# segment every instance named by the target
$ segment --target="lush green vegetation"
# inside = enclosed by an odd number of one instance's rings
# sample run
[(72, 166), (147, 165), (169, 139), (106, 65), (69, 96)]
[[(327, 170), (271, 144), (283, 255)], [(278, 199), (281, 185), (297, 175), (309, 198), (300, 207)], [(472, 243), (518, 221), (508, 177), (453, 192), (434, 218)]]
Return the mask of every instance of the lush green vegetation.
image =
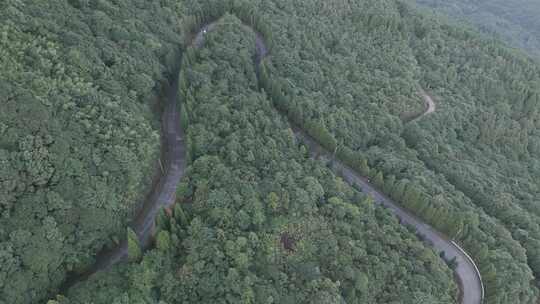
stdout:
[(159, 150), (159, 124), (151, 109), (161, 82), (172, 69), (182, 37), (173, 30), (179, 26), (177, 15), (169, 8), (145, 1), (19, 1), (0, 1), (0, 148), (0, 303), (35, 303), (55, 292), (69, 271), (77, 271), (93, 263), (93, 256), (102, 247), (125, 235), (125, 223), (150, 184)]
[(498, 36), (507, 41), (512, 45), (526, 50), (535, 57), (540, 58), (540, 3), (535, 0), (477, 0), (473, 1), (467, 0), (416, 0), (417, 3), (434, 9), (438, 11), (476, 25), (482, 31)]
[[(389, 0), (335, 1), (225, 1), (137, 1), (126, 4), (102, 0), (25, 6), (13, 0), (1, 4), (2, 35), (0, 39), (2, 90), (0, 129), (1, 203), (0, 264), (0, 300), (12, 303), (29, 303), (53, 295), (68, 270), (87, 267), (96, 251), (125, 229), (126, 218), (150, 179), (158, 148), (157, 119), (150, 110), (156, 86), (177, 66), (176, 44), (188, 40), (186, 33), (230, 11), (208, 35), (202, 50), (184, 50), (180, 82), (191, 166), (178, 190), (178, 203), (171, 215), (160, 214), (155, 248), (140, 256), (136, 242), (130, 237), (131, 262), (94, 277), (54, 300), (61, 303), (296, 303), (348, 303), (455, 303), (456, 289), (449, 268), (391, 215), (334, 176), (324, 165), (307, 157), (306, 148), (297, 144), (286, 118), (301, 126), (344, 161), (373, 178), (378, 187), (464, 246), (479, 264), (487, 289), (487, 303), (536, 303), (539, 294), (533, 274), (540, 278), (540, 210), (538, 206), (540, 169), (539, 65), (502, 45), (470, 30), (417, 10), (405, 2)], [(264, 61), (257, 80), (254, 62), (254, 35), (239, 19), (259, 30), (271, 46), (271, 55)], [(411, 123), (404, 123), (424, 108), (418, 91), (421, 86), (436, 98), (438, 112)]]
[(457, 294), (450, 270), (435, 253), (425, 247), (386, 210), (374, 207), (371, 201), (336, 178), (323, 164), (308, 157), (304, 148), (298, 146), (285, 119), (278, 113), (265, 95), (259, 92), (253, 63), (254, 51), (254, 34), (234, 16), (226, 15), (206, 37), (205, 47), (198, 51), (191, 51), (184, 62), (182, 75), (187, 81), (182, 97), (189, 116), (189, 144), (193, 163), (179, 191), (181, 198), (176, 206), (173, 217), (161, 216), (156, 249), (146, 255), (140, 264), (130, 267), (120, 282), (127, 280), (127, 288), (110, 288), (97, 277), (85, 286), (76, 287), (70, 295), (71, 300), (83, 302), (94, 298), (95, 290), (108, 294), (104, 302), (123, 299), (131, 303), (138, 301), (154, 302), (159, 299), (168, 303), (339, 303), (343, 298), (349, 303), (418, 303), (419, 298), (427, 302), (454, 303)]
[[(458, 190), (470, 198), (475, 205), (504, 225), (511, 234), (512, 238), (520, 243), (520, 247), (510, 246), (513, 258), (526, 256), (528, 265), (538, 278), (540, 274), (539, 252), (540, 248), (540, 238), (538, 204), (538, 180), (540, 176), (539, 161), (540, 134), (538, 130), (540, 70), (538, 64), (522, 57), (519, 53), (503, 48), (495, 42), (484, 40), (477, 35), (449, 29), (440, 33), (428, 32), (426, 41), (413, 47), (419, 48), (418, 62), (429, 75), (442, 75), (447, 70), (445, 78), (430, 76), (424, 80), (438, 97), (442, 110), (432, 117), (410, 127), (405, 134), (408, 144), (418, 152), (418, 158), (433, 172), (442, 175)], [(507, 271), (495, 271), (497, 280), (509, 275)], [(436, 51), (426, 52), (427, 44), (440, 46)], [(504, 256), (494, 252), (487, 255), (492, 259), (500, 259)], [(500, 288), (498, 284), (492, 283), (491, 289)], [(466, 33), (470, 37), (466, 39), (459, 37)]]
[[(373, 2), (341, 7), (335, 6), (328, 8), (327, 14), (337, 14), (333, 27), (339, 37), (346, 37), (329, 46), (326, 39), (302, 40), (303, 35), (273, 22), (274, 54), (268, 68), (272, 97), (296, 123), (302, 125), (331, 150), (337, 148), (339, 156), (358, 170), (374, 177), (383, 175), (384, 182), (379, 184), (389, 194), (441, 230), (460, 241), (479, 263), (487, 290), (489, 303), (507, 303), (512, 299), (519, 299), (519, 303), (533, 303), (538, 293), (531, 273), (538, 272), (538, 221), (533, 211), (538, 195), (534, 180), (538, 178), (538, 138), (537, 134), (538, 110), (538, 65), (506, 48), (464, 28), (442, 23), (434, 17), (418, 13), (405, 4), (387, 5)], [(436, 114), (405, 126), (389, 107), (395, 97), (381, 89), (370, 96), (365, 97), (367, 79), (374, 79), (380, 66), (386, 71), (394, 71), (403, 82), (400, 87), (412, 97), (418, 83), (436, 93), (439, 108)], [(305, 6), (302, 10), (306, 16), (297, 18), (307, 32), (325, 31), (323, 21), (310, 18), (321, 8)], [(414, 67), (401, 72), (412, 71), (409, 78), (400, 75), (397, 63), (410, 62)], [(308, 73), (297, 73), (298, 66), (312, 68)], [(290, 40), (303, 42), (304, 47), (291, 44)], [(491, 137), (491, 145), (485, 146), (485, 136)], [(365, 37), (372, 38), (372, 43), (361, 43)], [(374, 64), (371, 68), (355, 69), (366, 64)], [(325, 91), (318, 91), (316, 84), (322, 83)], [(394, 88), (388, 82), (384, 89)], [(384, 78), (389, 82), (391, 74)], [(311, 57), (305, 52), (314, 52)]]

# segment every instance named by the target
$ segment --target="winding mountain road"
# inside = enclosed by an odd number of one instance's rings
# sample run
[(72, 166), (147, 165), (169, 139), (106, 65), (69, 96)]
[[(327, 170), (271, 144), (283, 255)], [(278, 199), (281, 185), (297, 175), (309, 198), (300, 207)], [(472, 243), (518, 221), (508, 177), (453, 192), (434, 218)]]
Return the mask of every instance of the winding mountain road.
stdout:
[[(480, 275), (476, 266), (470, 257), (457, 244), (440, 233), (417, 217), (408, 212), (371, 185), (368, 180), (338, 160), (334, 159), (333, 154), (322, 147), (312, 138), (299, 128), (292, 127), (296, 137), (309, 147), (311, 155), (332, 159), (332, 169), (348, 183), (359, 188), (365, 193), (371, 196), (375, 202), (385, 207), (397, 216), (403, 224), (412, 225), (423, 238), (429, 242), (436, 251), (444, 251), (446, 258), (451, 259), (455, 258), (458, 263), (455, 272), (459, 282), (461, 292), (460, 303), (465, 304), (479, 304), (483, 302), (484, 292)], [(178, 82), (176, 78), (167, 95), (167, 103), (162, 116), (162, 153), (165, 157), (164, 172), (150, 194), (143, 207), (137, 215), (131, 226), (136, 233), (142, 246), (147, 248), (151, 239), (151, 233), (157, 213), (160, 208), (172, 205), (175, 199), (176, 187), (184, 173), (186, 164), (184, 142), (184, 133), (180, 126), (180, 115), (177, 98)], [(106, 269), (127, 257), (127, 242), (123, 241), (116, 248), (98, 255), (96, 264), (85, 274), (68, 282), (68, 286), (85, 279), (90, 275), (100, 270)], [(254, 30), (256, 37), (256, 64), (258, 69), (262, 61), (268, 54), (268, 50), (262, 36)], [(216, 26), (215, 22), (202, 27), (191, 43), (198, 48), (204, 44), (204, 35)], [(419, 90), (426, 104), (426, 111), (416, 119), (435, 111), (435, 104), (428, 94)]]
[[(163, 164), (162, 170), (158, 180), (151, 190), (142, 207), (137, 213), (130, 226), (136, 234), (142, 248), (147, 248), (151, 243), (152, 233), (156, 216), (160, 209), (169, 207), (174, 204), (177, 186), (185, 171), (186, 165), (186, 158), (184, 138), (184, 133), (180, 124), (180, 112), (178, 98), (178, 78), (176, 77), (168, 89), (165, 97), (166, 101), (163, 111), (162, 117), (161, 152)], [(99, 271), (108, 269), (113, 265), (128, 258), (128, 251), (127, 240), (123, 239), (118, 245), (111, 249), (107, 250), (103, 250), (97, 254), (95, 263), (84, 274), (71, 274), (61, 287), (60, 290), (65, 291), (75, 284), (85, 280), (93, 274)]]
[[(359, 187), (363, 192), (371, 196), (375, 202), (385, 207), (393, 213), (400, 219), (401, 223), (415, 227), (418, 234), (422, 235), (423, 239), (427, 240), (436, 251), (445, 253), (445, 257), (449, 260), (455, 259), (457, 263), (455, 273), (458, 278), (461, 293), (460, 298), (460, 303), (465, 304), (478, 304), (482, 303), (484, 295), (484, 289), (480, 274), (474, 262), (466, 252), (456, 243), (449, 239), (429, 225), (425, 223), (420, 219), (401, 207), (369, 183), (367, 179), (356, 172), (352, 169), (333, 157), (333, 153), (326, 150), (304, 131), (298, 127), (293, 127), (293, 131), (298, 139), (308, 146), (311, 155), (320, 157), (322, 156), (328, 159), (332, 159), (332, 168), (335, 173), (341, 176), (350, 185)], [(263, 37), (255, 31), (256, 37), (256, 61), (257, 69), (261, 62), (268, 54), (268, 49), (265, 44)], [(422, 89), (419, 92), (424, 100), (426, 107), (425, 111), (416, 120), (435, 111), (436, 105), (432, 98)], [(204, 34), (214, 28), (216, 24), (212, 23), (204, 26), (195, 38), (195, 47), (201, 47), (204, 41)]]
[(385, 207), (398, 217), (401, 223), (413, 226), (416, 230), (436, 251), (445, 253), (445, 257), (450, 260), (455, 258), (457, 263), (455, 273), (459, 280), (458, 284), (461, 292), (461, 304), (478, 304), (482, 303), (484, 295), (484, 290), (479, 272), (473, 261), (459, 245), (449, 239), (429, 225), (425, 223), (420, 219), (403, 208), (369, 183), (367, 179), (359, 174), (348, 166), (333, 157), (333, 153), (326, 150), (322, 147), (311, 137), (302, 130), (298, 128), (292, 128), (298, 139), (308, 146), (311, 155), (330, 160), (331, 167), (334, 172), (339, 175), (348, 183), (354, 187), (361, 189), (362, 192), (372, 197), (375, 202)]

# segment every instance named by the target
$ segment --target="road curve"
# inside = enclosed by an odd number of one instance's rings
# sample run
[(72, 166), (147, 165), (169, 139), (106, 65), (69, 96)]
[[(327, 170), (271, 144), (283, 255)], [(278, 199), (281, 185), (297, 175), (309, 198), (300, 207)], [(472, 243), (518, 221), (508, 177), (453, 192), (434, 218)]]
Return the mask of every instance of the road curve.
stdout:
[[(162, 165), (161, 172), (156, 184), (152, 188), (143, 205), (129, 225), (137, 235), (140, 244), (143, 249), (148, 247), (151, 243), (152, 232), (156, 216), (159, 210), (171, 206), (175, 201), (175, 197), (177, 186), (185, 171), (186, 165), (186, 157), (184, 139), (184, 133), (180, 124), (180, 112), (178, 100), (178, 75), (167, 90), (162, 117), (161, 133), (161, 160)], [(127, 240), (123, 239), (118, 245), (111, 249), (103, 250), (97, 254), (95, 263), (85, 272), (81, 274), (70, 274), (59, 290), (64, 292), (76, 283), (83, 281), (93, 274), (99, 271), (108, 269), (113, 265), (119, 262), (127, 259), (128, 252), (127, 247)]]
[[(471, 258), (454, 242), (417, 217), (401, 207), (369, 183), (366, 178), (357, 173), (352, 169), (338, 160), (334, 158), (333, 153), (326, 150), (304, 131), (297, 127), (293, 127), (293, 131), (297, 138), (307, 145), (311, 155), (331, 159), (332, 168), (334, 172), (341, 176), (348, 183), (352, 186), (361, 189), (361, 191), (371, 196), (375, 202), (385, 207), (397, 216), (402, 224), (404, 224), (415, 227), (417, 233), (433, 247), (436, 251), (444, 253), (447, 260), (455, 259), (457, 263), (455, 274), (459, 278), (458, 282), (461, 292), (461, 304), (478, 304), (482, 303), (484, 295), (484, 290), (479, 271)], [(260, 34), (253, 30), (256, 35), (256, 50), (257, 54), (256, 59), (257, 71), (262, 60), (269, 54), (263, 38)], [(426, 109), (417, 119), (434, 112), (436, 108), (436, 106), (432, 99), (425, 91), (421, 89), (420, 93), (426, 104)], [(211, 30), (215, 27), (215, 22), (203, 27), (195, 37), (195, 47), (201, 47), (204, 42), (204, 34)]]
[[(454, 242), (450, 240), (417, 217), (408, 212), (375, 188), (366, 179), (338, 160), (334, 159), (333, 154), (323, 148), (312, 138), (299, 128), (292, 127), (296, 137), (308, 146), (312, 156), (322, 156), (327, 159), (332, 159), (332, 169), (351, 185), (361, 189), (361, 191), (371, 196), (375, 202), (387, 208), (399, 218), (401, 223), (413, 226), (422, 237), (429, 242), (435, 250), (445, 252), (446, 259), (455, 259), (458, 263), (455, 272), (461, 284), (461, 304), (479, 304), (483, 302), (484, 291), (480, 275), (472, 259)], [(160, 208), (169, 206), (173, 204), (177, 185), (184, 173), (186, 164), (184, 142), (184, 133), (180, 126), (180, 115), (177, 98), (178, 82), (176, 78), (167, 95), (167, 103), (163, 113), (162, 124), (162, 136), (163, 140), (162, 151), (165, 156), (164, 174), (152, 191), (149, 197), (131, 225), (143, 246), (147, 246), (150, 241), (151, 233), (155, 218)], [(127, 244), (124, 240), (120, 245), (110, 251), (101, 253), (98, 257), (96, 263), (89, 272), (68, 282), (68, 287), (96, 272), (108, 268), (117, 262), (123, 260), (127, 257)], [(255, 31), (256, 37), (256, 60), (257, 71), (262, 60), (269, 54), (263, 38), (260, 34)], [(215, 27), (215, 22), (203, 26), (193, 39), (192, 44), (198, 48), (204, 44), (204, 35)], [(435, 111), (435, 104), (429, 95), (422, 90), (420, 92), (425, 101), (427, 106), (423, 116)]]
[(385, 207), (393, 213), (400, 219), (400, 223), (415, 227), (416, 231), (438, 252), (445, 251), (445, 257), (449, 260), (455, 258), (458, 264), (455, 270), (455, 273), (459, 279), (459, 284), (461, 292), (461, 304), (478, 304), (482, 303), (483, 295), (483, 288), (481, 278), (474, 263), (466, 253), (456, 244), (417, 217), (401, 207), (395, 202), (379, 191), (362, 176), (349, 167), (333, 157), (333, 154), (323, 148), (311, 137), (302, 130), (294, 126), (293, 131), (298, 139), (308, 146), (311, 154), (331, 161), (331, 167), (334, 172), (342, 177), (349, 184), (372, 197), (375, 202)]

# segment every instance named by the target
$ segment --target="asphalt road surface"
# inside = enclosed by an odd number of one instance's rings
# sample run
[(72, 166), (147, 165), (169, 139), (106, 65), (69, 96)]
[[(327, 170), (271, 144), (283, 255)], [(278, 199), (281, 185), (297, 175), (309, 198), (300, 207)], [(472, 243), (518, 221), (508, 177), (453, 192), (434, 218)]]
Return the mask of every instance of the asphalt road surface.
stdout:
[[(402, 224), (412, 225), (423, 238), (429, 242), (436, 251), (444, 251), (446, 258), (451, 259), (455, 258), (458, 264), (455, 272), (460, 282), (462, 304), (480, 304), (483, 299), (483, 288), (480, 276), (473, 262), (460, 247), (417, 217), (408, 212), (376, 189), (363, 177), (350, 168), (339, 161), (334, 159), (332, 153), (328, 152), (302, 130), (298, 128), (292, 128), (296, 136), (308, 146), (311, 154), (328, 159), (332, 159), (332, 169), (348, 183), (360, 189), (373, 198), (375, 202), (387, 208), (399, 218)], [(141, 244), (145, 247), (149, 245), (156, 215), (160, 208), (172, 206), (175, 200), (176, 187), (184, 173), (186, 164), (185, 155), (184, 133), (180, 126), (180, 115), (177, 98), (178, 82), (176, 78), (167, 95), (167, 103), (162, 116), (162, 151), (165, 156), (163, 169), (164, 173), (152, 190), (149, 198), (135, 218), (131, 226), (136, 233)], [(93, 273), (107, 268), (127, 257), (127, 242), (123, 241), (116, 248), (99, 254), (96, 263), (88, 273), (68, 281), (66, 287), (83, 280)], [(256, 31), (256, 63), (257, 67), (268, 53), (263, 37)], [(211, 23), (201, 28), (193, 40), (192, 45), (198, 48), (204, 44), (204, 35), (215, 27), (217, 23)], [(429, 95), (422, 90), (420, 92), (426, 103), (427, 107), (422, 116), (435, 111), (435, 104)]]
[(333, 157), (331, 153), (327, 151), (301, 129), (295, 127), (293, 130), (297, 138), (307, 145), (312, 156), (321, 157), (327, 160), (331, 160), (331, 166), (334, 172), (339, 175), (348, 183), (354, 187), (371, 196), (375, 202), (385, 207), (397, 216), (402, 224), (406, 224), (414, 227), (419, 234), (438, 252), (444, 251), (446, 259), (451, 259), (455, 258), (458, 264), (454, 274), (458, 275), (462, 298), (460, 303), (465, 304), (478, 304), (482, 303), (483, 293), (483, 288), (480, 276), (474, 263), (460, 247), (420, 219), (399, 206), (399, 204), (393, 201), (370, 184), (365, 177), (361, 176), (349, 167)]
[[(162, 158), (160, 161), (162, 165), (162, 171), (157, 182), (153, 186), (142, 207), (136, 215), (130, 226), (137, 235), (142, 248), (146, 248), (150, 245), (156, 216), (159, 210), (163, 208), (169, 207), (174, 204), (177, 186), (185, 171), (186, 161), (184, 137), (184, 133), (180, 124), (180, 111), (178, 101), (178, 79), (174, 79), (165, 97), (166, 101), (162, 116), (162, 141), (161, 152)], [(97, 254), (96, 261), (89, 270), (82, 274), (70, 275), (59, 290), (65, 291), (75, 284), (85, 280), (93, 274), (99, 271), (108, 269), (113, 265), (121, 261), (127, 260), (128, 255), (127, 244), (127, 240), (123, 239), (118, 245), (111, 249), (107, 250), (103, 250)]]
[[(332, 154), (324, 149), (312, 138), (299, 128), (293, 127), (293, 130), (297, 138), (304, 142), (309, 148), (311, 155), (324, 156), (328, 159), (333, 159), (332, 164), (333, 171), (341, 175), (344, 180), (353, 186), (357, 186), (365, 193), (371, 196), (375, 202), (387, 208), (399, 218), (401, 223), (415, 227), (418, 234), (422, 235), (423, 239), (428, 241), (436, 251), (445, 253), (445, 257), (450, 260), (455, 258), (457, 263), (455, 273), (459, 279), (459, 284), (461, 292), (461, 304), (480, 304), (483, 300), (483, 287), (480, 274), (471, 258), (454, 242), (448, 239), (443, 235), (417, 217), (413, 215), (401, 207), (382, 193), (375, 189), (366, 179), (344, 164), (333, 158)], [(268, 49), (264, 42), (263, 37), (255, 31), (256, 37), (256, 49), (257, 53), (256, 62), (257, 67), (261, 62), (268, 54)], [(435, 112), (436, 106), (432, 99), (423, 89), (419, 91), (426, 104), (426, 109), (420, 117)], [(215, 23), (211, 23), (203, 28), (198, 34), (195, 39), (197, 48), (203, 45), (204, 39), (203, 35), (215, 27)]]

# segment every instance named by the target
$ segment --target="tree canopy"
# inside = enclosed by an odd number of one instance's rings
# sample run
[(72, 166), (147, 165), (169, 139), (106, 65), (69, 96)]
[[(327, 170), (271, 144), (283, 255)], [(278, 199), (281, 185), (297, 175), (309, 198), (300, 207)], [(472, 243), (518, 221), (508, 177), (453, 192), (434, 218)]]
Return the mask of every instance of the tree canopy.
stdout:
[[(443, 303), (453, 303), (457, 294), (451, 271), (435, 252), (427, 248), (386, 210), (375, 207), (369, 199), (334, 176), (324, 164), (308, 157), (291, 134), (286, 119), (278, 113), (264, 92), (258, 90), (253, 62), (255, 41), (253, 33), (234, 16), (227, 15), (219, 21), (214, 30), (206, 34), (204, 46), (182, 64), (182, 76), (188, 80), (187, 89), (181, 93), (190, 123), (187, 129), (193, 162), (186, 177), (189, 196), (180, 198), (172, 215), (160, 227), (156, 249), (145, 255), (141, 264), (130, 268), (130, 275), (121, 278), (133, 286), (119, 293), (111, 293), (111, 299), (145, 299), (170, 303), (343, 303), (383, 302), (388, 303), (418, 303), (417, 298), (431, 298)], [(85, 290), (96, 288), (97, 281), (91, 280), (87, 286), (79, 286), (68, 295), (74, 302), (85, 301)], [(159, 292), (139, 288), (147, 273), (152, 273), (149, 284)], [(170, 245), (163, 251), (161, 235), (170, 235)]]
[[(48, 2), (7, 0), (0, 3), (0, 265), (0, 303), (32, 303), (49, 300), (53, 303), (456, 303), (458, 292), (450, 269), (439, 256), (393, 216), (332, 173), (324, 160), (312, 159), (291, 129), (300, 126), (334, 155), (373, 181), (375, 186), (464, 247), (479, 265), (487, 291), (486, 304), (537, 303), (540, 272), (540, 213), (539, 204), (540, 152), (540, 64), (467, 26), (445, 20), (400, 0), (266, 1), (169, 0), (157, 1), (67, 0)], [(68, 272), (82, 272), (92, 264), (96, 252), (126, 237), (126, 226), (159, 171), (159, 117), (162, 88), (179, 71), (182, 116), (190, 165), (178, 187), (176, 205), (157, 218), (154, 249), (142, 253), (133, 236), (129, 240), (132, 260), (94, 276), (59, 295), (59, 289)], [(271, 54), (256, 68), (256, 38), (251, 26), (267, 41)], [(201, 49), (187, 45), (200, 25), (220, 19), (205, 35)], [(416, 119), (424, 110), (422, 88), (436, 100), (437, 112)]]

